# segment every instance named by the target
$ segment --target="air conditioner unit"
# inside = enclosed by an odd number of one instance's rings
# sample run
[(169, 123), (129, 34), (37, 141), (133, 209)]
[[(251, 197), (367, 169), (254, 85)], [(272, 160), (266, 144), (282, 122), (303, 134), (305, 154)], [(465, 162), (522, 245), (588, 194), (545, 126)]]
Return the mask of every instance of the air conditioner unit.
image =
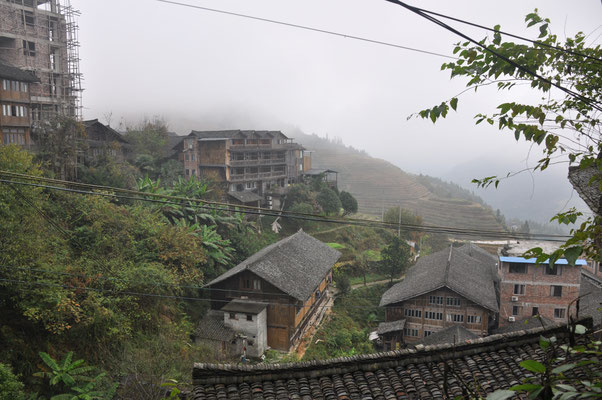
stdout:
[(511, 299), (512, 302), (517, 302), (519, 300), (518, 296), (512, 296)]
[(515, 317), (513, 316), (509, 316), (508, 319), (509, 322), (515, 322)]

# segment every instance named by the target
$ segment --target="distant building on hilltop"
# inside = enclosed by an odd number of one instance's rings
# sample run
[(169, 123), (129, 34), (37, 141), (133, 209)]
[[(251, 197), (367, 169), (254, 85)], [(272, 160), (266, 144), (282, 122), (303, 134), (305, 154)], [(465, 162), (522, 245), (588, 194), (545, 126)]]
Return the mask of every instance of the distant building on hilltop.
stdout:
[(30, 93), (31, 85), (39, 81), (32, 73), (8, 65), (0, 62), (0, 144), (16, 144), (28, 148), (31, 143), (31, 97)]
[(309, 154), (304, 154), (305, 149), (279, 131), (225, 130), (223, 131), (193, 131), (176, 145), (177, 157), (184, 165), (184, 173), (186, 177), (196, 176), (209, 177), (225, 183), (231, 199), (244, 204), (269, 204), (270, 196), (282, 195), (284, 190), (289, 184), (298, 182), (305, 171), (305, 165), (308, 161)]
[(30, 117), (33, 124), (49, 120), (57, 116), (67, 116), (79, 119), (81, 112), (80, 96), (81, 90), (81, 76), (79, 68), (78, 43), (76, 18), (79, 13), (70, 4), (70, 0), (11, 0), (9, 1), (0, 1), (0, 62), (31, 72), (38, 78), (35, 83), (31, 82), (29, 89), (30, 95)]
[(467, 245), (461, 248), (451, 247), (420, 259), (408, 272), (404, 280), (391, 287), (381, 298), (380, 306), (385, 307), (385, 325), (398, 320), (398, 333), (389, 329), (381, 338), (385, 350), (391, 350), (420, 341), (450, 326), (459, 325), (475, 335), (486, 336), (490, 328), (495, 325), (499, 308), (497, 296), (497, 279), (495, 275), (496, 259), (483, 250)]

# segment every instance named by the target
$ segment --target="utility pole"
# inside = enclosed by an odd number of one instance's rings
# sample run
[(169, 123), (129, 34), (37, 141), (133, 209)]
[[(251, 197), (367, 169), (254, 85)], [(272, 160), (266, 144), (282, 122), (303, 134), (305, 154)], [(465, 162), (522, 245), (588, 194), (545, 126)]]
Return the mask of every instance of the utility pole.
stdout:
[(399, 208), (398, 225), (398, 237), (401, 237), (400, 231), (402, 230), (400, 229), (401, 223), (401, 204), (399, 204)]

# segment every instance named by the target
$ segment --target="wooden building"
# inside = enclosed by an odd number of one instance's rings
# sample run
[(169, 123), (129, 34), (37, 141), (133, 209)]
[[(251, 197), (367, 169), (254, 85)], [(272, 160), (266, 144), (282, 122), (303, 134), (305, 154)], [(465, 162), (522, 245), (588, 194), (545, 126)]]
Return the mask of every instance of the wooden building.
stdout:
[(402, 339), (402, 343), (395, 337), (386, 335), (382, 338), (385, 351), (420, 341), (420, 340), (453, 325), (460, 325), (476, 335), (481, 336), (487, 335), (499, 309), (496, 293), (495, 258), (483, 251), (467, 246), (460, 248), (451, 247), (420, 259), (407, 273), (405, 279), (392, 287), (382, 295), (380, 306), (385, 307), (385, 322), (404, 320)]
[(39, 80), (31, 73), (9, 65), (0, 62), (0, 144), (17, 144), (25, 147), (29, 147), (31, 143), (31, 105), (30, 84)]
[[(304, 170), (304, 163), (307, 158), (303, 153), (304, 148), (279, 131), (227, 130), (223, 131), (193, 131), (174, 147), (178, 158), (184, 165), (184, 173), (185, 177), (196, 176), (203, 176), (212, 178), (226, 183), (228, 192), (233, 193), (252, 192), (259, 196), (263, 202), (268, 202), (267, 196), (279, 193), (279, 189), (286, 188), (288, 184), (298, 182), (303, 174)], [(248, 196), (236, 196), (237, 201), (244, 201)], [(257, 201), (255, 196), (251, 196), (250, 204)]]
[(327, 298), (327, 289), (332, 280), (332, 267), (342, 254), (300, 230), (295, 234), (263, 249), (238, 265), (207, 284), (211, 290), (211, 309), (219, 310), (236, 299), (267, 303), (267, 315), (266, 324), (268, 346), (275, 349), (288, 351), (297, 341), (311, 318)]
[(97, 118), (92, 120), (83, 121), (86, 136), (87, 148), (84, 160), (84, 164), (93, 164), (107, 156), (121, 162), (125, 161), (131, 153), (131, 145), (121, 134), (110, 127), (99, 122)]

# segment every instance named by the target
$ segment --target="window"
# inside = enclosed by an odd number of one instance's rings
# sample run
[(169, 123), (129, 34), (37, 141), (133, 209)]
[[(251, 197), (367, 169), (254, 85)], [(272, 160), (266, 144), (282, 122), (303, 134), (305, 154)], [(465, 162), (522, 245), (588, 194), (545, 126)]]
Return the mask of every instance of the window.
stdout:
[(14, 144), (25, 145), (25, 128), (5, 128), (3, 131), (3, 144)]
[(513, 316), (517, 316), (520, 315), (522, 307), (520, 306), (513, 306), (512, 313)]
[(431, 331), (425, 330), (424, 333), (424, 337), (427, 337), (431, 335), (432, 333), (433, 335), (433, 331)]
[(196, 176), (196, 170), (194, 169), (191, 170), (191, 175), (194, 176)]
[(36, 43), (24, 40), (23, 41), (23, 54), (26, 56), (30, 56), (34, 57), (36, 55), (36, 51), (35, 44)]
[(189, 176), (190, 175), (190, 171), (191, 170), (187, 169), (184, 171), (186, 172), (186, 176)]
[(454, 297), (447, 297), (446, 302), (447, 300), (447, 306), (460, 306), (461, 304), (460, 298)]
[(426, 319), (441, 320), (443, 319), (443, 315), (441, 312), (425, 311), (425, 317)]
[(252, 288), (251, 287), (251, 280), (249, 279), (243, 279), (243, 288), (248, 289)]
[(412, 317), (421, 318), (422, 314), (422, 311), (420, 310), (410, 309), (406, 308), (405, 310), (404, 308), (404, 315), (407, 317)]
[(509, 268), (509, 273), (526, 274), (528, 270), (527, 264), (521, 263), (510, 263)]
[(539, 313), (538, 307), (533, 307), (532, 310), (532, 316), (536, 316), (540, 314)]
[(246, 183), (246, 187), (247, 189), (251, 189), (255, 188), (255, 182), (248, 182)]
[(254, 346), (254, 340), (248, 340), (247, 344), (249, 345), (247, 346)]
[(253, 315), (251, 314), (247, 314), (246, 316), (246, 320), (249, 321), (253, 321)]
[(5, 79), (3, 81), (3, 85), (2, 87), (4, 91), (8, 91), (9, 89), (9, 81)]
[(464, 322), (464, 315), (462, 314), (447, 314), (447, 321), (450, 322)]
[(544, 274), (547, 275), (561, 275), (561, 266), (560, 266), (556, 264), (555, 265), (551, 267), (548, 265), (544, 266)]
[(404, 335), (407, 336), (418, 337), (418, 330), (416, 329), (408, 328), (404, 328)]
[(190, 154), (190, 159), (191, 161), (195, 161), (195, 154), (193, 153)]
[(23, 16), (22, 14), (24, 25), (28, 27), (34, 27), (35, 23), (35, 18), (33, 12), (22, 10)]
[(442, 305), (443, 303), (443, 297), (441, 296), (435, 296), (431, 295), (430, 297), (429, 295), (429, 303), (431, 304), (435, 304)]
[(188, 161), (189, 159), (189, 155), (187, 152), (185, 155), (185, 161)]
[(515, 284), (513, 294), (518, 295), (524, 295), (525, 293), (525, 285), (523, 284)]
[(551, 294), (549, 294), (553, 297), (562, 297), (562, 286), (554, 285), (552, 285), (551, 288)]
[(565, 318), (565, 309), (559, 308), (561, 309), (554, 309), (554, 318)]
[(261, 288), (261, 281), (258, 279), (254, 279), (253, 282), (253, 289), (256, 290), (260, 290)]
[(474, 324), (481, 323), (481, 316), (475, 315), (470, 315), (468, 316), (467, 317), (467, 323)]
[(229, 319), (236, 319), (236, 314), (234, 313), (229, 313)]

